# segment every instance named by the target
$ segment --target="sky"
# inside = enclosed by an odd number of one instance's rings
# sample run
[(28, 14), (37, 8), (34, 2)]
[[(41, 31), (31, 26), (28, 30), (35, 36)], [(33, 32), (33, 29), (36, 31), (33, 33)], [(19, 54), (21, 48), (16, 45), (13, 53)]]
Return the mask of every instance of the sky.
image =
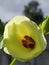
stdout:
[[(15, 16), (19, 15), (23, 15), (24, 6), (26, 5), (31, 1), (33, 0), (0, 0), (0, 19), (4, 22), (5, 22), (11, 19)], [(44, 14), (44, 18), (45, 17), (49, 15), (49, 0), (35, 0), (38, 1), (40, 4), (40, 6), (39, 6), (42, 10)]]

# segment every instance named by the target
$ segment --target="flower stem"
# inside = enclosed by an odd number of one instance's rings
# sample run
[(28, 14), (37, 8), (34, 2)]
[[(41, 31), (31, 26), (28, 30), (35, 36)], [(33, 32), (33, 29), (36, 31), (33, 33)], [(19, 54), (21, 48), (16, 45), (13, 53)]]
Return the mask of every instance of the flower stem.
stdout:
[(16, 65), (17, 61), (17, 59), (15, 57), (12, 62), (11, 61), (10, 65)]

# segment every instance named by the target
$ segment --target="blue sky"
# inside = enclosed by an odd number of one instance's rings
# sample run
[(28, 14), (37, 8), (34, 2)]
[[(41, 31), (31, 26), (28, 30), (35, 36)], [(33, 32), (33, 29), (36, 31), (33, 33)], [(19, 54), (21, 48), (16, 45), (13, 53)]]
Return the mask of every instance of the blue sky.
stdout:
[[(5, 22), (17, 15), (23, 15), (23, 13), (22, 13), (24, 9), (25, 4), (26, 5), (31, 1), (33, 0), (0, 0), (0, 19), (3, 19), (1, 20)], [(38, 1), (40, 4), (40, 6), (39, 6), (42, 10), (44, 14), (44, 18), (45, 17), (49, 15), (49, 0), (35, 0)]]

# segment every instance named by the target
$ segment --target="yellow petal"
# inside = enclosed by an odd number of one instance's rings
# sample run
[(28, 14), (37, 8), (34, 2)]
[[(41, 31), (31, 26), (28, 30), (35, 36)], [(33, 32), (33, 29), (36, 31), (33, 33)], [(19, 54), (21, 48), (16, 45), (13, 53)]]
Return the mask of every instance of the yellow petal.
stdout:
[[(40, 29), (37, 25), (37, 24), (32, 21), (28, 18), (24, 16), (17, 16), (15, 17), (14, 17), (11, 21), (6, 24), (4, 32), (4, 36), (3, 40), (4, 38), (4, 43), (6, 47), (12, 56), (16, 58), (21, 61), (27, 61), (33, 58), (34, 58), (44, 51), (44, 50), (46, 47), (47, 43), (43, 34)], [(30, 36), (35, 42), (35, 48), (34, 49), (26, 48), (24, 47), (22, 43), (22, 39), (23, 39), (25, 35)]]

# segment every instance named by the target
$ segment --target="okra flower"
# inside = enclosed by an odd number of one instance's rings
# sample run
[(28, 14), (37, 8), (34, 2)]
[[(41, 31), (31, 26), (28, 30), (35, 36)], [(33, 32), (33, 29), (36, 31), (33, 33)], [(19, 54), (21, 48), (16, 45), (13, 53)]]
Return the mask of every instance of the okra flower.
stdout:
[(15, 17), (5, 25), (4, 36), (3, 35), (3, 40), (4, 46), (3, 44), (4, 48), (4, 51), (9, 54), (13, 56), (14, 58), (18, 58), (16, 59), (22, 61), (27, 61), (36, 57), (44, 51), (46, 47), (47, 43), (45, 38), (42, 32), (35, 22), (32, 21), (28, 18), (24, 16), (17, 16)]

